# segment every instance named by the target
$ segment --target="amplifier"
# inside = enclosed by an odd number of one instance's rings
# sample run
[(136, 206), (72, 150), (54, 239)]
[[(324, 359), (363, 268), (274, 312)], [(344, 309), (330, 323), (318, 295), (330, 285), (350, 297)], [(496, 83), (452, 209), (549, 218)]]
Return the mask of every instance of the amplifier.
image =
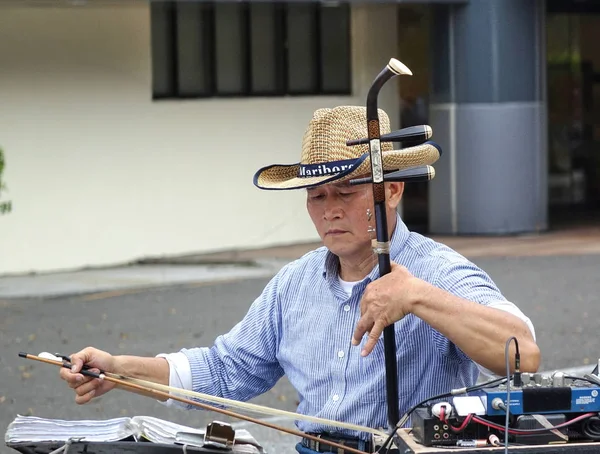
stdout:
[[(576, 386), (569, 380), (565, 380), (562, 375), (556, 374), (551, 378), (542, 376), (538, 374), (523, 374), (523, 380), (521, 386), (516, 387), (511, 384), (509, 413), (518, 415), (529, 414), (575, 413), (600, 412), (600, 385), (580, 383)], [(494, 388), (484, 389), (480, 395), (485, 409), (485, 414), (489, 416), (504, 415), (507, 401), (507, 390), (505, 385)]]

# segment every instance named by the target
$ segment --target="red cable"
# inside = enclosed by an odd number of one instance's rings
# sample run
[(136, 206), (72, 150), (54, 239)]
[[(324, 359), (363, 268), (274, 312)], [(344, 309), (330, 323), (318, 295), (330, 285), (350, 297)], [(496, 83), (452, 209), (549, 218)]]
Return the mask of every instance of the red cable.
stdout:
[(462, 432), (472, 420), (474, 415), (473, 414), (469, 414), (463, 421), (459, 427), (456, 427), (452, 425), (448, 426), (455, 432)]
[[(572, 424), (581, 420), (586, 419), (590, 417), (595, 415), (595, 413), (586, 413), (566, 422), (549, 428), (531, 429), (510, 429), (507, 431), (511, 434), (527, 434), (544, 432), (552, 430), (566, 427)], [(503, 431), (505, 430), (505, 427), (495, 423), (484, 420), (474, 415), (473, 416), (472, 420), (488, 427)]]
[[(544, 432), (552, 430), (564, 428), (574, 423), (595, 415), (595, 413), (586, 413), (564, 423), (549, 428), (531, 429), (510, 429), (507, 431), (511, 434), (523, 434)], [(457, 427), (450, 424), (449, 426), (454, 432), (458, 433), (463, 431), (471, 421), (474, 421), (485, 426), (499, 430), (504, 431), (506, 427), (480, 418), (473, 414), (469, 414), (463, 421), (460, 426)], [(442, 419), (444, 412), (444, 408), (442, 405), (440, 412), (440, 419)]]

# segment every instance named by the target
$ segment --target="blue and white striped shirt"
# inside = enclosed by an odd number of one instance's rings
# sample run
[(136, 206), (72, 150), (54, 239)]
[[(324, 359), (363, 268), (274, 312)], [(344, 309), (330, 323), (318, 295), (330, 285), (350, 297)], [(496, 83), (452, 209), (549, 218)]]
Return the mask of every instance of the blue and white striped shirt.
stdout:
[[(365, 287), (379, 276), (377, 265), (365, 279), (355, 285), (350, 296), (343, 290), (337, 271), (338, 259), (323, 247), (310, 252), (282, 268), (253, 303), (245, 317), (229, 333), (219, 336), (212, 347), (183, 349), (178, 355), (187, 357), (189, 369), (176, 371), (195, 391), (241, 401), (246, 401), (269, 390), (285, 374), (299, 394), (298, 413), (377, 428), (387, 428), (386, 387), (383, 336), (368, 357), (360, 357), (361, 346), (352, 347), (351, 338), (360, 314), (360, 300)], [(475, 384), (479, 373), (478, 366), (446, 338), (423, 321), (411, 314), (395, 324), (398, 365), (399, 405), (401, 415), (418, 402), (448, 390)], [(415, 276), (466, 299), (485, 305), (493, 305), (519, 315), (533, 329), (529, 320), (511, 303), (506, 300), (487, 274), (458, 253), (443, 245), (408, 230), (398, 215), (396, 228), (391, 237), (391, 259), (407, 268)], [(329, 429), (310, 422), (297, 421), (298, 430), (316, 432)], [(346, 429), (343, 434), (360, 435)]]

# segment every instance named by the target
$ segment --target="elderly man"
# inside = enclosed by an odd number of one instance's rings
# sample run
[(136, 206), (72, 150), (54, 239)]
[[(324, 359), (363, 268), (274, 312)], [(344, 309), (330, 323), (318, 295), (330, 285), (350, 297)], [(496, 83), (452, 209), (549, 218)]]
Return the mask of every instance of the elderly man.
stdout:
[[(306, 189), (306, 208), (324, 245), (283, 267), (251, 305), (245, 317), (231, 331), (218, 337), (212, 347), (196, 347), (154, 357), (117, 356), (89, 347), (73, 355), (74, 371), (62, 369), (60, 375), (75, 390), (77, 403), (83, 404), (113, 388), (113, 384), (78, 374), (82, 365), (244, 402), (271, 389), (284, 374), (299, 393), (299, 413), (376, 428), (387, 426), (384, 348), (381, 333), (384, 327), (395, 321), (399, 391), (398, 400), (401, 414), (418, 402), (449, 390), (474, 384), (480, 371), (502, 375), (505, 370), (504, 346), (511, 335), (519, 339), (522, 371), (537, 371), (540, 355), (531, 321), (503, 295), (486, 273), (450, 248), (408, 230), (397, 213), (405, 183), (387, 182), (385, 188), (392, 271), (379, 279), (377, 257), (372, 248), (375, 225), (371, 185), (349, 186), (348, 180), (369, 172), (368, 145), (346, 146), (346, 140), (366, 137), (365, 108), (345, 106), (316, 110), (305, 133), (301, 160), (299, 164), (267, 166), (256, 173), (253, 184), (264, 190)], [(410, 149), (393, 150), (389, 143), (382, 143), (384, 169), (389, 170), (425, 163), (426, 157)], [(355, 437), (354, 447), (369, 450), (369, 435), (345, 430), (335, 434), (324, 433), (325, 427), (301, 420), (297, 428), (307, 433), (319, 433), (335, 442), (340, 436)], [(389, 119), (381, 110), (381, 133), (389, 132)], [(313, 453), (304, 441), (295, 447), (300, 453)]]

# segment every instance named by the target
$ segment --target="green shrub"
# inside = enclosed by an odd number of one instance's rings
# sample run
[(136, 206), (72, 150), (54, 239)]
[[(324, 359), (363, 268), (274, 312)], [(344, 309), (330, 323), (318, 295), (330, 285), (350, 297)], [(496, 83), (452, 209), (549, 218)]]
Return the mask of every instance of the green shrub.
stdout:
[[(7, 190), (7, 188), (2, 178), (3, 177), (3, 173), (5, 166), (5, 161), (4, 154), (2, 148), (0, 148), (0, 197), (3, 192)], [(0, 202), (0, 215), (6, 214), (12, 212), (12, 204), (10, 201), (4, 202)]]

